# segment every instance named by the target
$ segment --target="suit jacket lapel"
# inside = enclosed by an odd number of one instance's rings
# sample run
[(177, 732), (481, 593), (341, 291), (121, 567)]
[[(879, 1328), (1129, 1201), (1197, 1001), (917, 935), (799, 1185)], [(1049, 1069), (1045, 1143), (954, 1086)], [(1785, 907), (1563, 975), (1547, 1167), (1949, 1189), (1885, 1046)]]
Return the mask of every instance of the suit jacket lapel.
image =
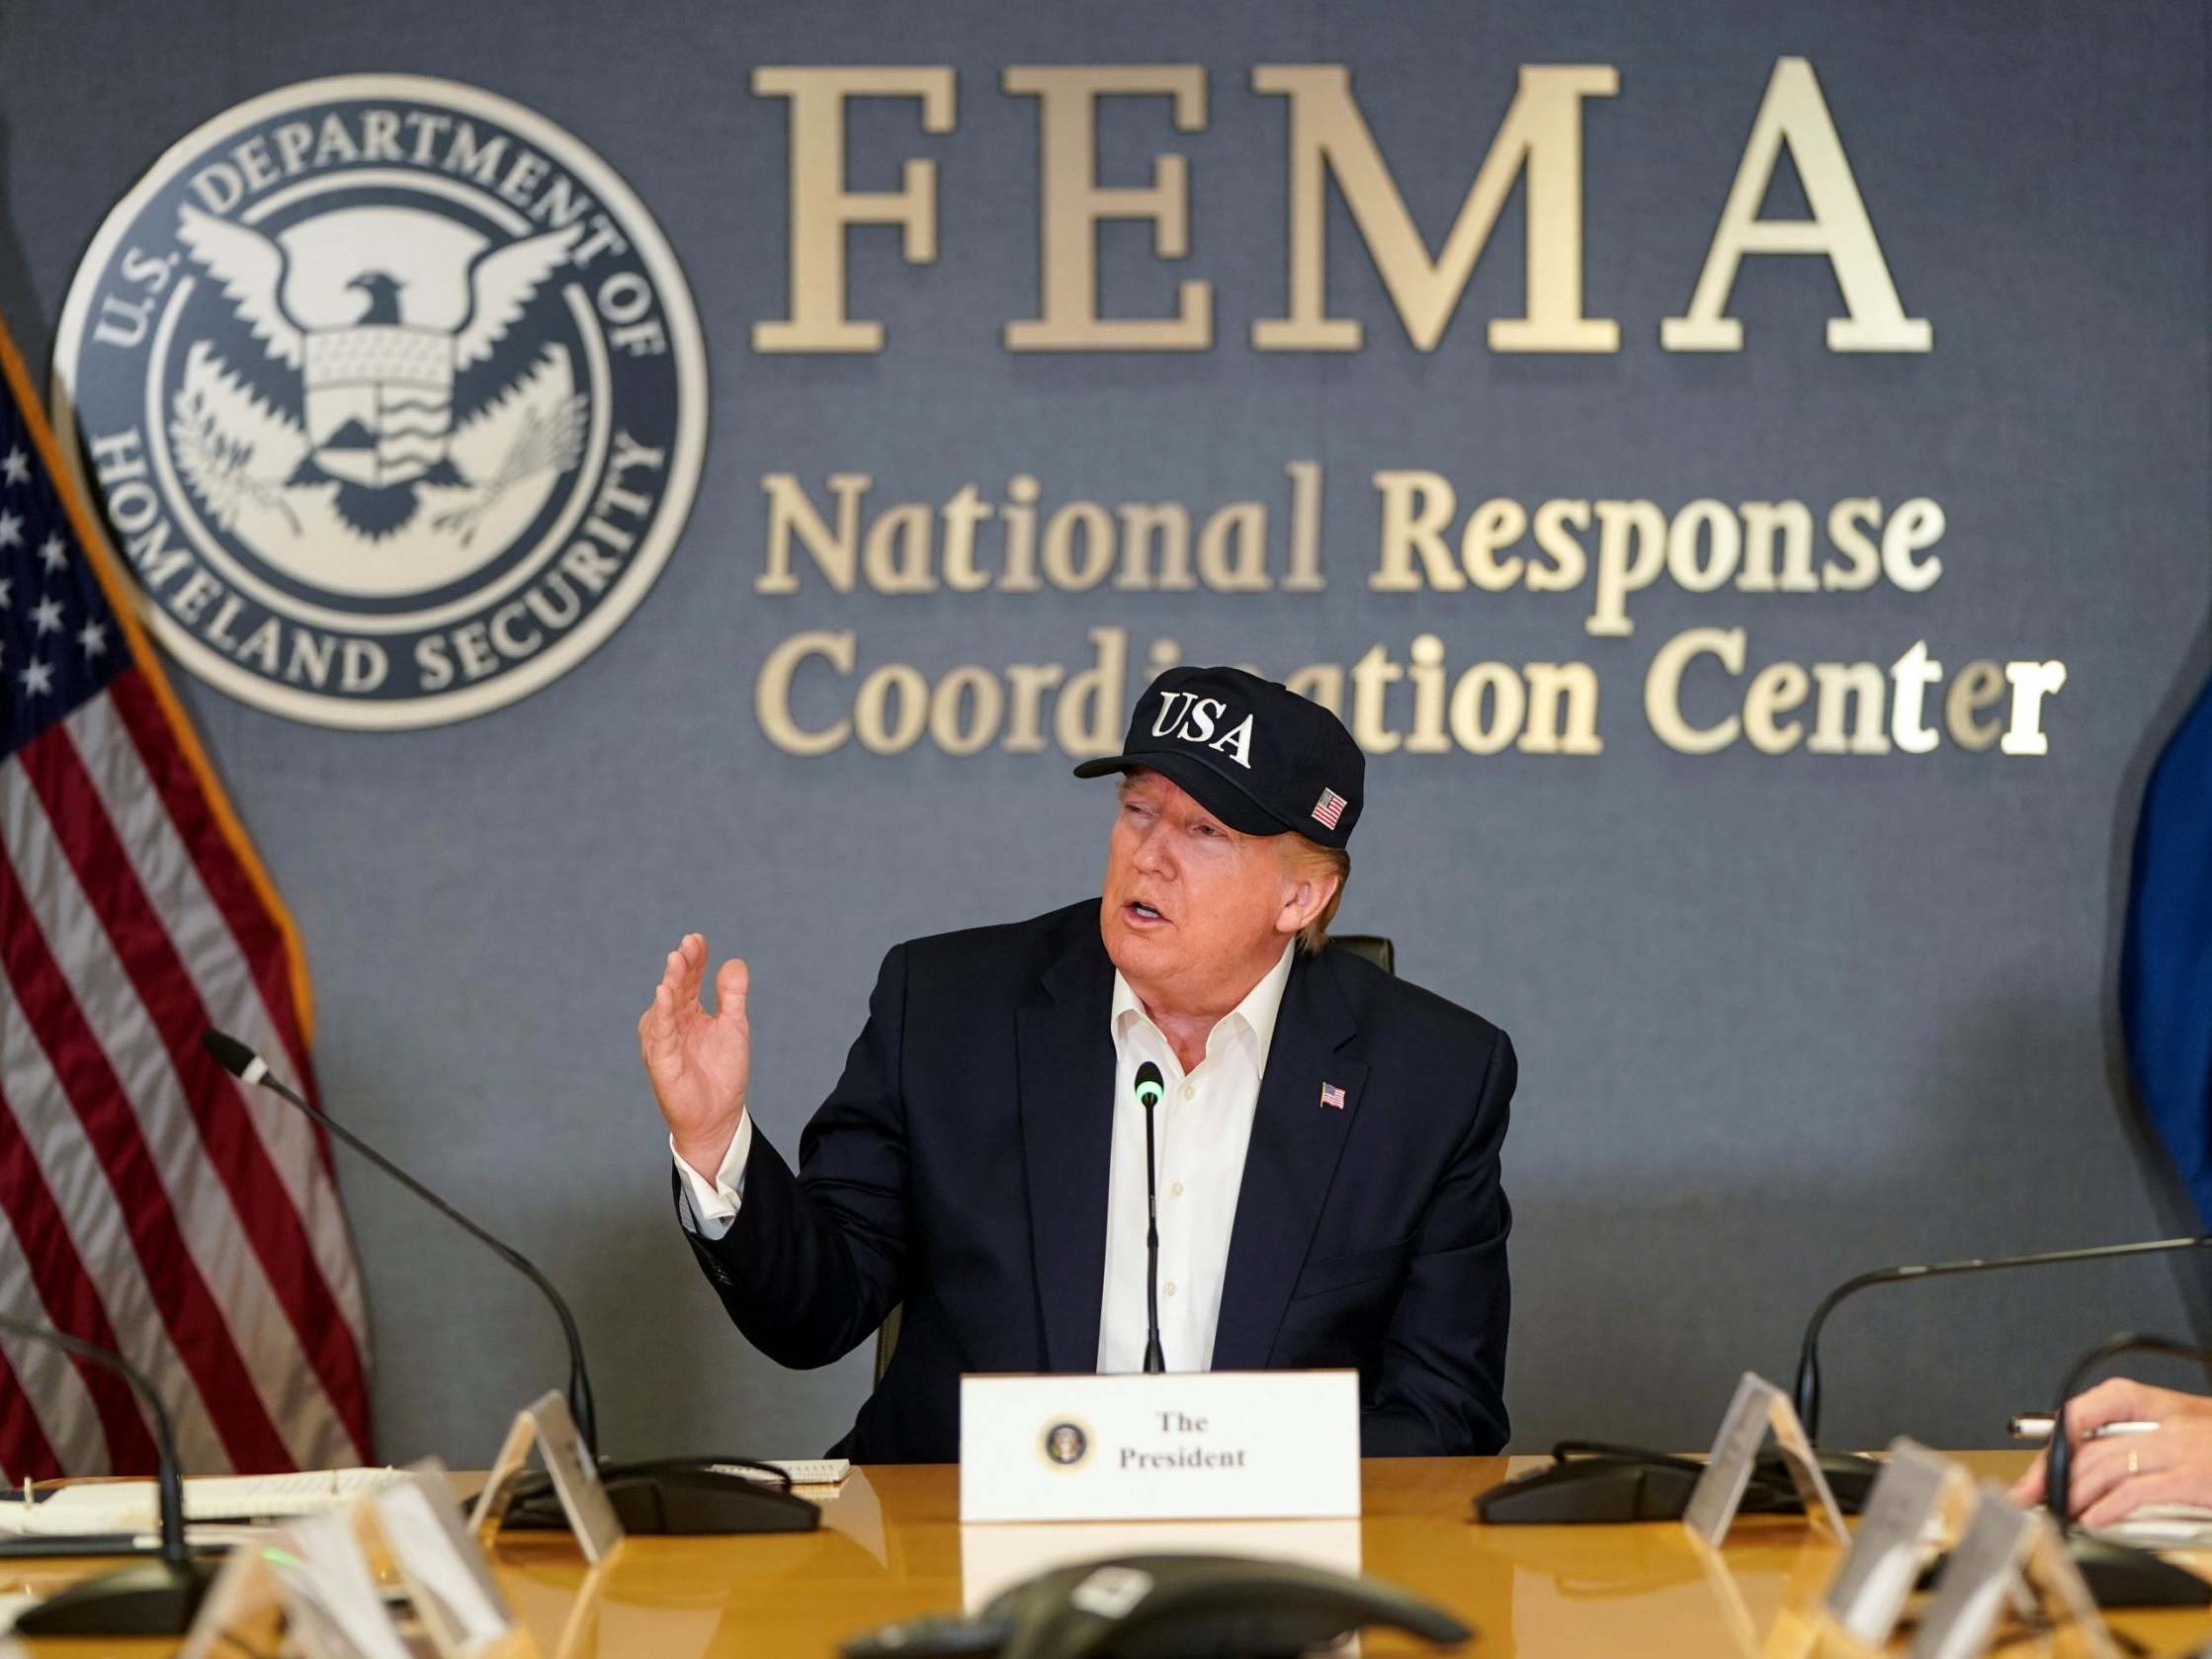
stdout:
[(1032, 1239), (1049, 1370), (1085, 1372), (1095, 1369), (1103, 1286), (1115, 1060), (1109, 1021), (1114, 971), (1094, 925), (1079, 930), (1077, 938), (1044, 974), (1036, 1000), (1017, 1011), (1017, 1048), (1020, 1106)]
[[(1361, 1097), (1367, 1066), (1337, 1051), (1356, 1033), (1356, 1023), (1336, 987), (1326, 957), (1299, 957), (1287, 984), (1258, 1097), (1231, 1241), (1212, 1362), (1214, 1370), (1264, 1369)], [(1344, 1090), (1342, 1108), (1322, 1105), (1324, 1084)]]

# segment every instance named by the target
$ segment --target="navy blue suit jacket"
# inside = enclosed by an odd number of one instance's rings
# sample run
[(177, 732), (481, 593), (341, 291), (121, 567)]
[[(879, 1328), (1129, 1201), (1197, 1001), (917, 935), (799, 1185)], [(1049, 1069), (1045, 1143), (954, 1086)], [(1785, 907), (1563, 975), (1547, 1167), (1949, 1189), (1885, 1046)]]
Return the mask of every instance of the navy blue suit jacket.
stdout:
[[(960, 1373), (1093, 1370), (1104, 1270), (1115, 1056), (1108, 1021), (1113, 979), (1094, 899), (1025, 922), (907, 942), (889, 953), (840, 1083), (803, 1133), (798, 1176), (755, 1128), (736, 1220), (718, 1242), (686, 1234), (734, 1322), (760, 1351), (792, 1368), (824, 1366), (870, 1338), (893, 1304), (905, 1309), (890, 1369), (835, 1452), (864, 1461), (951, 1461), (957, 1457)], [(1486, 1021), (1339, 950), (1294, 958), (1258, 1098), (1232, 1235), (1212, 1364), (1215, 1369), (1357, 1368), (1365, 1455), (1490, 1453), (1507, 1440), (1502, 1388), (1509, 1301), (1506, 1244), (1510, 1215), (1498, 1169), (1517, 1064), (1508, 1038)], [(1344, 1089), (1342, 1110), (1320, 1106), (1324, 1082)]]

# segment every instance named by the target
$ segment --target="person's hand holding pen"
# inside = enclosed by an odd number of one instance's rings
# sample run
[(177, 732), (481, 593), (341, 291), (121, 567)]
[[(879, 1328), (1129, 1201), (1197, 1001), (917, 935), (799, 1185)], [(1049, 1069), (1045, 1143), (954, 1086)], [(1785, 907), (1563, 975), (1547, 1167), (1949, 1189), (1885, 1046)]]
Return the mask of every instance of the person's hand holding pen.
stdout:
[[(2090, 1529), (2114, 1523), (2147, 1504), (2186, 1504), (2212, 1507), (2212, 1398), (2112, 1377), (2084, 1392), (2067, 1405), (2068, 1432), (2074, 1451), (2068, 1496), (2073, 1518)], [(2047, 1448), (2012, 1488), (2012, 1497), (2021, 1504), (2042, 1503), (2047, 1495)]]

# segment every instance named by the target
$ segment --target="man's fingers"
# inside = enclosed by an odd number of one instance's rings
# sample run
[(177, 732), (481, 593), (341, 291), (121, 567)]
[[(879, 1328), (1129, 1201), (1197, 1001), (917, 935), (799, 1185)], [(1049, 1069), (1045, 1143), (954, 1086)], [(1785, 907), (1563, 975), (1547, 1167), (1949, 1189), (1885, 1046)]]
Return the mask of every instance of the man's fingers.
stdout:
[(2116, 1463), (2111, 1462), (2077, 1464), (2070, 1472), (2067, 1495), (2069, 1514), (2079, 1518), (2130, 1478), (2124, 1460)]
[(670, 954), (664, 978), (679, 1002), (696, 1002), (702, 986), (706, 948), (703, 936), (688, 933)]
[(652, 1001), (639, 1020), (638, 1031), (640, 1050), (648, 1064), (673, 1056), (680, 1048), (680, 1028), (676, 1018), (674, 995), (665, 981), (655, 988)]
[(2132, 1478), (2125, 1478), (2085, 1510), (2078, 1510), (2083, 1526), (2093, 1529), (2116, 1524), (2145, 1505), (2195, 1502), (2193, 1494), (2196, 1489), (2181, 1471), (2163, 1471), (2155, 1474), (2147, 1472)]
[(2080, 1517), (2109, 1494), (2168, 1468), (2174, 1458), (2174, 1448), (2160, 1435), (2113, 1437), (2088, 1443), (2076, 1454), (2070, 1471), (2068, 1496), (2070, 1512)]
[(2068, 1402), (2066, 1411), (2069, 1439), (2079, 1446), (2091, 1431), (2111, 1423), (2146, 1419), (2157, 1420), (2160, 1414), (2154, 1396), (2157, 1392), (2129, 1378), (2113, 1377), (2101, 1382)]
[(2028, 1468), (2011, 1488), (2011, 1495), (2015, 1503), (2025, 1506), (2043, 1502), (2047, 1489), (2048, 1452), (2038, 1452)]
[(739, 1021), (746, 1020), (746, 1005), (749, 988), (749, 969), (743, 958), (732, 958), (723, 964), (717, 975), (716, 990), (719, 1014), (723, 1016), (734, 1015)]
[(680, 948), (669, 951), (664, 959), (659, 985), (673, 994), (680, 994), (686, 971), (683, 955)]
[(645, 1021), (660, 1019), (669, 1021), (673, 1025), (677, 1000), (682, 996), (685, 969), (680, 950), (670, 952), (664, 959), (662, 975), (654, 990), (652, 1001), (640, 1022), (641, 1036)]

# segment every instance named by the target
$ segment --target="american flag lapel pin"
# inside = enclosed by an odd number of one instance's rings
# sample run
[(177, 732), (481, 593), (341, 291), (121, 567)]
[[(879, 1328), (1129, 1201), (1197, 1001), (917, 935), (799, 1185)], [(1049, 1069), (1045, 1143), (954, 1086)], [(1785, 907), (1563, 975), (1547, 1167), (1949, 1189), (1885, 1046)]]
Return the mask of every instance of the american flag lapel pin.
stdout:
[(1317, 804), (1310, 815), (1327, 828), (1334, 829), (1348, 801), (1331, 789), (1324, 788)]
[(1343, 1110), (1346, 1102), (1344, 1090), (1335, 1084), (1324, 1082), (1321, 1087), (1319, 1101), (1321, 1108)]

